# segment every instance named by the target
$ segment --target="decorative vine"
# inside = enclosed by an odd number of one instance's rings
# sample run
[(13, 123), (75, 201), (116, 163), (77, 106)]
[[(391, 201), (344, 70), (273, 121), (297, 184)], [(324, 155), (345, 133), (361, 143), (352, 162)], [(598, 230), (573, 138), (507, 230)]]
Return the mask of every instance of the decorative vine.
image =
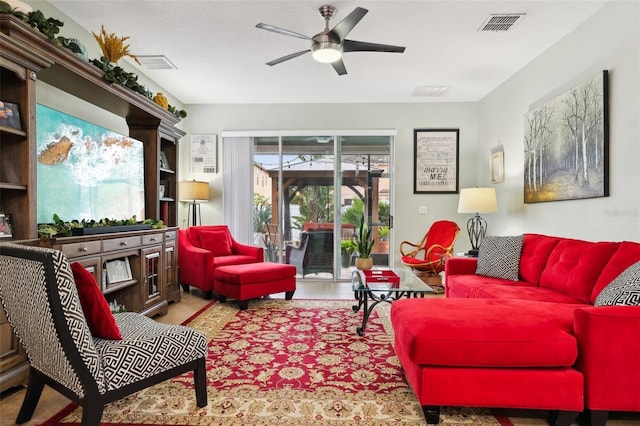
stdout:
[[(0, 13), (5, 14), (10, 14), (25, 22), (43, 34), (53, 43), (64, 48), (68, 49), (74, 53), (80, 53), (78, 45), (70, 39), (58, 35), (62, 26), (64, 26), (63, 22), (54, 18), (46, 18), (40, 10), (33, 11), (26, 14), (18, 10), (12, 9), (10, 5), (4, 1), (0, 1)], [(92, 59), (89, 62), (104, 72), (104, 79), (109, 82), (121, 85), (142, 95), (153, 101), (153, 93), (144, 86), (138, 83), (138, 75), (128, 72), (116, 65), (112, 65), (104, 56), (99, 59)], [(169, 104), (166, 110), (175, 116), (180, 119), (186, 118), (187, 114), (186, 110), (179, 110)]]

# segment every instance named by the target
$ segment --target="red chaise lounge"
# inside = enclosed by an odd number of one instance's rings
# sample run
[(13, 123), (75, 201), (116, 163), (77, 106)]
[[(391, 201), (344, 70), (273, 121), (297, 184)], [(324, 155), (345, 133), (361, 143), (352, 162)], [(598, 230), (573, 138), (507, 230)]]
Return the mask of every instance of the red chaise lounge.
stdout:
[[(622, 280), (633, 287), (626, 301), (639, 303), (640, 244), (633, 242), (591, 242), (527, 233), (521, 241), (521, 253), (515, 257), (502, 250), (498, 259), (480, 259), (483, 270), (488, 262), (495, 267), (476, 273), (480, 260), (475, 258), (452, 258), (447, 260), (445, 272), (446, 299), (405, 299), (394, 302), (391, 307), (391, 318), (395, 334), (395, 349), (410, 383), (424, 410), (428, 423), (438, 423), (440, 406), (472, 406), (549, 410), (551, 424), (570, 424), (578, 412), (585, 411), (585, 420), (592, 425), (605, 423), (609, 411), (640, 411), (640, 338), (640, 306), (594, 306), (596, 299)], [(511, 262), (515, 264), (515, 277), (501, 278), (500, 266)]]

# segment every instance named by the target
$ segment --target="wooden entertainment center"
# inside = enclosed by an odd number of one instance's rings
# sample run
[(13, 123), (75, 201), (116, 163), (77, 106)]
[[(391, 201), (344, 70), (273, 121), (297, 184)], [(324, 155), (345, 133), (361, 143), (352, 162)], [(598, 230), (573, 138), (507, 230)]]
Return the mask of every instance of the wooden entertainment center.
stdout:
[[(180, 301), (177, 261), (177, 200), (178, 142), (186, 133), (174, 126), (181, 120), (144, 96), (120, 85), (106, 82), (102, 71), (73, 53), (50, 42), (45, 36), (12, 15), (0, 14), (0, 100), (17, 105), (21, 123), (18, 127), (0, 125), (0, 213), (10, 213), (12, 220), (12, 239), (22, 243), (49, 246), (63, 251), (71, 262), (79, 261), (93, 273), (109, 301), (115, 300), (129, 311), (141, 312), (150, 316), (167, 313), (167, 303)], [(129, 127), (129, 136), (144, 143), (145, 214), (147, 218), (162, 219), (169, 228), (60, 238), (53, 240), (37, 240), (37, 202), (36, 83), (37, 79), (123, 118)], [(25, 356), (4, 315), (0, 309), (0, 392), (26, 382), (28, 367)], [(164, 194), (159, 191), (161, 180), (164, 186)], [(161, 153), (168, 164), (160, 161)]]

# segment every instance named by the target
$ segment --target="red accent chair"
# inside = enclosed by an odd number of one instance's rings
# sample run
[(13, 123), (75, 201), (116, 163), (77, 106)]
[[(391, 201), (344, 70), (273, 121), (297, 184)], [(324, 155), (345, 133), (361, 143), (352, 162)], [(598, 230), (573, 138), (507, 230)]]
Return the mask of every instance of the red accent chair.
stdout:
[(191, 285), (202, 290), (206, 299), (212, 298), (214, 289), (214, 270), (218, 267), (222, 266), (255, 263), (264, 261), (264, 248), (242, 244), (234, 240), (227, 225), (214, 225), (210, 226), (196, 226), (178, 230), (179, 269), (180, 282), (184, 291), (188, 292)]
[[(443, 257), (451, 257), (453, 254), (454, 243), (458, 236), (460, 231), (459, 227), (455, 222), (444, 220), (434, 222), (428, 231), (419, 243), (415, 244), (407, 241), (403, 241), (400, 246), (401, 260), (403, 264), (417, 271), (424, 272), (429, 272), (435, 275), (443, 271), (444, 267)], [(403, 246), (410, 246), (406, 248)]]

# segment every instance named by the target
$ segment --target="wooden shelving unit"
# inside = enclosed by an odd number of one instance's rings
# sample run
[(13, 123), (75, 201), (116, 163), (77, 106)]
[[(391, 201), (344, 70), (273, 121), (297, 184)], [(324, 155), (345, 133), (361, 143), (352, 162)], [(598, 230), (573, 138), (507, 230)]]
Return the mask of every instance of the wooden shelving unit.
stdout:
[[(129, 136), (144, 142), (145, 170), (145, 210), (147, 218), (163, 219), (168, 226), (177, 226), (177, 143), (186, 133), (175, 127), (180, 118), (163, 109), (148, 98), (119, 85), (112, 84), (104, 80), (102, 71), (65, 49), (51, 43), (45, 36), (13, 16), (4, 14), (0, 18), (0, 99), (18, 104), (24, 128), (20, 130), (0, 126), (0, 212), (11, 213), (13, 220), (14, 239), (37, 238), (36, 138), (35, 95), (35, 80), (39, 79), (70, 94), (124, 118), (129, 126)], [(160, 168), (159, 154), (165, 152), (172, 169)], [(161, 202), (159, 191), (160, 180), (169, 182), (168, 191)]]
[[(124, 118), (129, 126), (129, 136), (144, 142), (145, 212), (147, 218), (162, 219), (169, 228), (177, 226), (177, 144), (186, 133), (175, 127), (180, 119), (144, 96), (119, 85), (112, 84), (104, 80), (102, 71), (67, 50), (53, 44), (43, 35), (20, 20), (8, 14), (0, 14), (0, 100), (18, 104), (22, 124), (21, 129), (0, 126), (0, 212), (11, 214), (13, 239), (33, 244), (47, 244), (37, 241), (37, 206), (36, 79), (41, 80), (76, 97)], [(80, 262), (95, 274), (98, 283), (104, 284), (102, 273), (105, 263), (113, 258), (128, 258), (133, 279), (105, 288), (106, 298), (122, 300), (128, 310), (143, 312), (149, 316), (166, 313), (168, 301), (180, 301), (177, 269), (176, 228), (169, 229), (99, 237), (71, 237), (47, 242), (66, 253), (69, 258)], [(25, 383), (29, 365), (17, 339), (11, 333), (10, 326), (0, 308), (0, 334), (11, 339), (0, 339), (0, 391)], [(124, 250), (110, 249), (110, 244), (135, 238), (136, 243)], [(160, 152), (165, 152), (169, 166), (161, 168), (159, 161)], [(161, 181), (168, 182), (164, 198), (159, 196), (159, 187)], [(88, 247), (79, 253), (73, 251), (79, 247)]]

